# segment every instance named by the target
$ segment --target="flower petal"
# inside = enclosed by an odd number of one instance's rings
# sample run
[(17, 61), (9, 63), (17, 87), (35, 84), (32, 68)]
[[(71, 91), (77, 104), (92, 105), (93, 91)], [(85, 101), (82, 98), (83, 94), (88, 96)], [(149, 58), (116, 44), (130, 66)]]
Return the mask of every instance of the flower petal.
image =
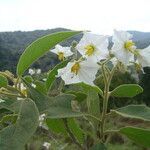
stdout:
[(50, 51), (58, 55), (61, 51), (64, 55), (64, 57), (68, 57), (74, 54), (72, 53), (70, 47), (62, 47), (61, 45), (57, 44), (55, 47), (55, 49), (53, 49)]
[(133, 37), (132, 34), (129, 33), (125, 31), (120, 31), (114, 30), (114, 35), (112, 41), (114, 42), (118, 41), (119, 43), (120, 41), (124, 42), (129, 40)]
[(150, 66), (150, 46), (147, 47), (147, 48), (140, 50), (136, 50), (138, 51), (140, 55), (138, 56), (137, 57), (138, 62), (143, 66), (141, 67), (146, 67)]
[(91, 85), (94, 85), (93, 81), (95, 80), (97, 72), (99, 68), (99, 66), (95, 63), (92, 62), (88, 60), (84, 61), (80, 63), (81, 67), (81, 70), (79, 72), (79, 79), (84, 82)]
[(126, 41), (129, 41), (132, 37), (133, 36), (129, 33), (124, 31), (120, 31), (114, 30), (114, 35), (112, 41), (113, 39), (114, 44), (113, 44), (111, 52), (114, 54), (117, 59), (125, 65), (127, 65), (125, 66), (129, 65), (130, 60), (131, 61), (133, 62), (134, 60), (134, 54), (128, 50), (126, 49), (125, 49), (124, 45)]
[(63, 47), (63, 49), (62, 49), (64, 53), (64, 57), (68, 57), (72, 55), (73, 55), (73, 51), (72, 53), (70, 47)]

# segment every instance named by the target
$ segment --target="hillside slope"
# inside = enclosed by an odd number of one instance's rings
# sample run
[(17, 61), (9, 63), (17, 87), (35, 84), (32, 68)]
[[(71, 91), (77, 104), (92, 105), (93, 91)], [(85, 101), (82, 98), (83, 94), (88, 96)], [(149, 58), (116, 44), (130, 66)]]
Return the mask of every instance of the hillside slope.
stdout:
[[(60, 28), (55, 28), (57, 29), (42, 30), (38, 30), (26, 32), (19, 31), (13, 32), (0, 32), (0, 70), (5, 70), (7, 69), (13, 71), (11, 72), (15, 72), (16, 69), (16, 65), (21, 54), (25, 48), (26, 47), (32, 42), (38, 38), (43, 36), (49, 34), (56, 32), (63, 31), (68, 31), (68, 29)], [(136, 43), (138, 48), (143, 48), (149, 45), (150, 45), (150, 32), (128, 31), (133, 34), (133, 39)], [(45, 56), (39, 60), (33, 66), (39, 68), (37, 67), (43, 68), (43, 71), (47, 70), (57, 62), (57, 58), (52, 54), (47, 54), (47, 56)], [(78, 40), (77, 41), (81, 38), (81, 36), (77, 36), (70, 41), (74, 40)], [(67, 45), (70, 43), (66, 42), (65, 45)]]

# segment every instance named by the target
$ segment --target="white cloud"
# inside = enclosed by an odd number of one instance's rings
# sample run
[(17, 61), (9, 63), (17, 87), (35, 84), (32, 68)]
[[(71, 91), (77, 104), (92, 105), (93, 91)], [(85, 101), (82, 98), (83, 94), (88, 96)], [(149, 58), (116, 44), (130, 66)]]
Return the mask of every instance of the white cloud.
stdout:
[(79, 30), (92, 30), (92, 31), (104, 34), (111, 34), (114, 28), (125, 30), (133, 30), (150, 31), (150, 10), (149, 8), (150, 4), (150, 0), (74, 0), (76, 1), (70, 0), (0, 0), (0, 31), (29, 30), (41, 29), (45, 29), (59, 27), (69, 28)]

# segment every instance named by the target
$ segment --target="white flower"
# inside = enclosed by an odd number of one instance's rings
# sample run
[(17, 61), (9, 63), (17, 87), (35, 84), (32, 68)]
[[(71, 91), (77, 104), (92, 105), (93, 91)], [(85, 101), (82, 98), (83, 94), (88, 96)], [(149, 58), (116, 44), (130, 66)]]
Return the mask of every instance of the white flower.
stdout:
[(137, 54), (136, 52), (137, 56), (136, 54), (137, 60), (137, 62), (143, 67), (150, 67), (150, 46), (148, 46), (148, 47), (144, 49), (136, 50)]
[(0, 103), (4, 103), (5, 101), (6, 100), (0, 99)]
[(37, 74), (41, 74), (41, 69), (29, 69), (29, 74), (32, 75)]
[(45, 81), (48, 79), (44, 78), (41, 80)]
[(94, 85), (93, 81), (95, 80), (95, 76), (99, 68), (100, 67), (96, 64), (98, 63), (94, 63), (88, 60), (84, 60), (86, 61), (79, 61), (69, 62), (66, 67), (63, 68), (58, 70), (58, 76), (56, 77), (61, 77), (64, 81), (66, 85), (69, 84), (77, 83), (82, 82), (84, 82), (91, 85)]
[(49, 149), (51, 145), (50, 143), (46, 142), (45, 143), (44, 141), (43, 146), (47, 148), (45, 149)]
[(29, 74), (31, 75), (35, 74), (35, 70), (31, 69), (29, 69)]
[(41, 114), (39, 117), (39, 121), (43, 121), (46, 115), (45, 113)]
[(36, 74), (41, 74), (41, 69), (36, 69)]
[(20, 85), (20, 87), (21, 91), (26, 90), (26, 88), (22, 82)]
[(99, 35), (93, 34), (86, 32), (85, 32), (82, 38), (76, 47), (79, 52), (82, 56), (87, 58), (95, 62), (99, 62), (100, 60), (105, 59), (107, 58), (109, 54), (108, 47), (108, 37), (106, 36)]
[(57, 45), (56, 44), (55, 49), (51, 50), (50, 51), (58, 55), (58, 59), (60, 60), (64, 60), (64, 58), (68, 57), (72, 55), (73, 55), (73, 54), (70, 49), (70, 47), (62, 47), (61, 45)]
[(113, 66), (116, 66), (118, 62), (118, 59), (115, 57), (113, 57), (110, 61), (112, 62)]
[(18, 102), (19, 101), (24, 99), (20, 97), (17, 97)]
[(112, 40), (113, 42), (114, 43), (111, 51), (119, 61), (123, 63), (124, 65), (128, 65), (130, 61), (134, 61), (134, 52), (136, 48), (134, 42), (131, 40), (132, 36), (130, 33), (123, 31), (118, 31), (114, 30), (114, 35)]
[(36, 88), (36, 85), (32, 83), (31, 82), (31, 86), (34, 88)]

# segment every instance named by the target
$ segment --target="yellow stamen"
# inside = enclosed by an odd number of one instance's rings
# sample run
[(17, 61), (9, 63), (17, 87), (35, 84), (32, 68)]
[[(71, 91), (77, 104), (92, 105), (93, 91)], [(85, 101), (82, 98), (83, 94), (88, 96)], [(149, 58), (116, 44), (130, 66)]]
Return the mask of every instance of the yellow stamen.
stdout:
[(76, 62), (71, 68), (71, 72), (76, 74), (77, 75), (79, 71), (80, 67), (80, 66), (79, 62)]
[(62, 52), (58, 52), (58, 59), (61, 61), (65, 60), (64, 59), (64, 53)]
[(22, 92), (21, 93), (26, 97), (27, 97), (27, 91), (28, 90), (24, 89), (20, 91)]
[(133, 46), (134, 48), (135, 44), (132, 40), (129, 40), (124, 43), (124, 48), (129, 51), (133, 53), (134, 51)]
[(94, 53), (95, 49), (94, 45), (87, 45), (87, 47), (86, 45), (84, 49), (86, 50), (86, 55), (90, 56)]

